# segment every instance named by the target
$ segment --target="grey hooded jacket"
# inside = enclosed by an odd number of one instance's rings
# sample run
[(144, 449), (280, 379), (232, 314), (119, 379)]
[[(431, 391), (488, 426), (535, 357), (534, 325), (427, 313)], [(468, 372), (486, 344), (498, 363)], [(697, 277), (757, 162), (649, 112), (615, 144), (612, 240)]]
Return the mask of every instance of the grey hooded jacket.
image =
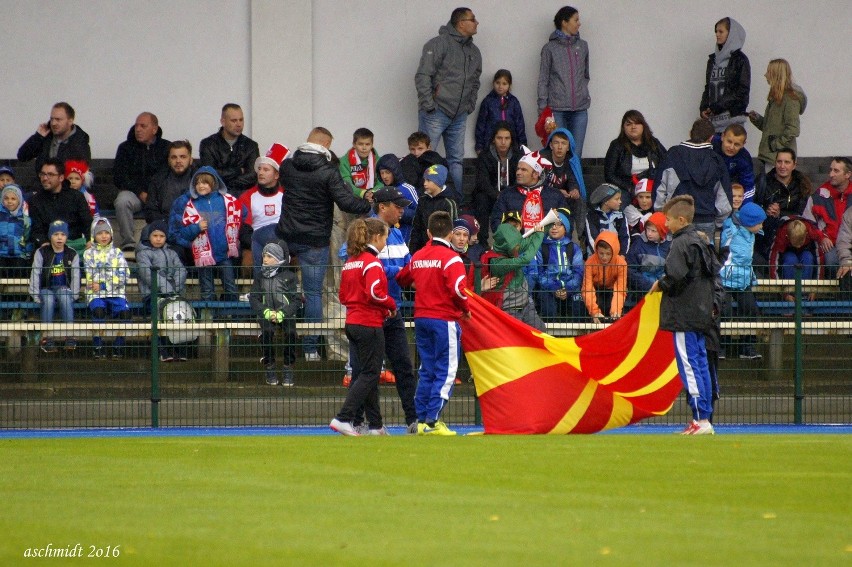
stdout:
[(465, 37), (449, 24), (440, 27), (439, 35), (428, 41), (424, 46), (415, 78), (419, 109), (429, 113), (438, 108), (451, 119), (461, 113), (473, 113), (476, 105), (482, 68), (481, 54), (472, 37)]

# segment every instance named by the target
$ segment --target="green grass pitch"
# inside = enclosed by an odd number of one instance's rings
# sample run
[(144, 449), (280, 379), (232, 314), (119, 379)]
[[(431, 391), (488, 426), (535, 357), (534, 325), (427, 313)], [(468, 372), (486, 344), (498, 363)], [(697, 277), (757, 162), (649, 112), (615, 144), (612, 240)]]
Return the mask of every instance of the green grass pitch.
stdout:
[[(845, 435), (720, 435), (695, 439), (669, 435), (600, 435), (596, 436), (419, 438), (415, 437), (365, 438), (280, 436), (0, 439), (0, 565), (48, 564), (53, 565), (327, 565), (390, 566), (427, 565), (849, 565), (852, 561), (852, 437)], [(80, 543), (83, 558), (25, 559), (26, 550), (69, 549)], [(108, 547), (119, 557), (86, 558)]]

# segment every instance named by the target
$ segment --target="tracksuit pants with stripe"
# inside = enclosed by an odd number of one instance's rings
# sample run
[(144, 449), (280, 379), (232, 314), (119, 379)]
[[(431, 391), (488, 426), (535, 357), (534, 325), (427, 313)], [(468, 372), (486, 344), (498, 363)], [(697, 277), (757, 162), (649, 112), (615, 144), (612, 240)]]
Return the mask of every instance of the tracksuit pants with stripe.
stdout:
[(429, 423), (437, 421), (451, 394), (458, 369), (461, 352), (461, 328), (457, 322), (430, 318), (415, 318), (415, 336), (417, 350), (421, 360), (419, 371), (419, 379), (415, 395), (415, 405), (418, 421)]
[(673, 333), (675, 356), (680, 376), (689, 398), (689, 404), (695, 420), (712, 419), (713, 384), (710, 374), (704, 335), (700, 332), (687, 331)]

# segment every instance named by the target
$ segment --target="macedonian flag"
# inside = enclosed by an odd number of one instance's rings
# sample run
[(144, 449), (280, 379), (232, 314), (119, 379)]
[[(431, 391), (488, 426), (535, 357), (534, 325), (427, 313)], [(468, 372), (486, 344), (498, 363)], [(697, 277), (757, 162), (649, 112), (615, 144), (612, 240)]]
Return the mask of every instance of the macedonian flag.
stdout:
[(486, 434), (542, 434), (591, 433), (631, 424), (648, 417), (663, 415), (668, 412), (681, 389), (671, 333), (659, 329), (660, 293), (650, 294), (619, 321), (600, 331), (574, 338), (556, 338), (533, 329), (508, 315), (475, 294), (468, 292), (472, 319), (462, 321), (462, 344), (474, 379)]

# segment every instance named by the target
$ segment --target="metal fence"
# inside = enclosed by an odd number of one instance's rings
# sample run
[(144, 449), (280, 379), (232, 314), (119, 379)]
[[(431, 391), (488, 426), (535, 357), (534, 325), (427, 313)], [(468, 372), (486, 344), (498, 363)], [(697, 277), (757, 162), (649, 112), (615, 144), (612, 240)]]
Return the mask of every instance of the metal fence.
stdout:
[[(182, 321), (174, 314), (149, 313), (139, 292), (136, 274), (132, 269), (125, 289), (131, 317), (93, 321), (90, 308), (81, 297), (74, 304), (74, 322), (42, 322), (40, 307), (28, 293), (29, 270), (14, 271), (6, 267), (0, 282), (0, 429), (57, 428), (325, 425), (336, 414), (347, 392), (342, 382), (346, 371), (348, 346), (342, 330), (344, 313), (337, 301), (337, 271), (329, 268), (323, 295), (323, 323), (300, 323), (294, 387), (267, 386), (257, 318), (246, 301), (201, 301), (196, 273), (191, 270), (183, 296), (193, 308), (194, 316)], [(852, 343), (852, 299), (840, 291), (836, 280), (802, 280), (800, 276), (793, 280), (760, 280), (754, 289), (761, 310), (758, 317), (725, 316), (722, 327), (726, 355), (718, 367), (721, 394), (716, 413), (717, 423), (852, 423), (852, 384), (848, 354)], [(471, 426), (478, 422), (477, 404), (469, 370), (464, 362), (444, 417), (448, 423)], [(571, 324), (590, 322), (585, 310), (566, 311), (546, 321), (553, 335), (580, 334)], [(405, 423), (393, 384), (380, 385), (382, 410), (387, 426)], [(321, 360), (308, 362), (302, 353), (302, 334), (319, 334)], [(652, 421), (659, 423), (683, 423), (690, 412), (681, 398), (667, 415)], [(759, 358), (740, 358), (750, 335)], [(175, 338), (171, 356), (163, 353), (163, 337)], [(249, 293), (251, 278), (237, 279), (241, 294)], [(409, 346), (417, 367), (412, 327)], [(157, 306), (159, 295), (155, 284), (152, 303)]]

